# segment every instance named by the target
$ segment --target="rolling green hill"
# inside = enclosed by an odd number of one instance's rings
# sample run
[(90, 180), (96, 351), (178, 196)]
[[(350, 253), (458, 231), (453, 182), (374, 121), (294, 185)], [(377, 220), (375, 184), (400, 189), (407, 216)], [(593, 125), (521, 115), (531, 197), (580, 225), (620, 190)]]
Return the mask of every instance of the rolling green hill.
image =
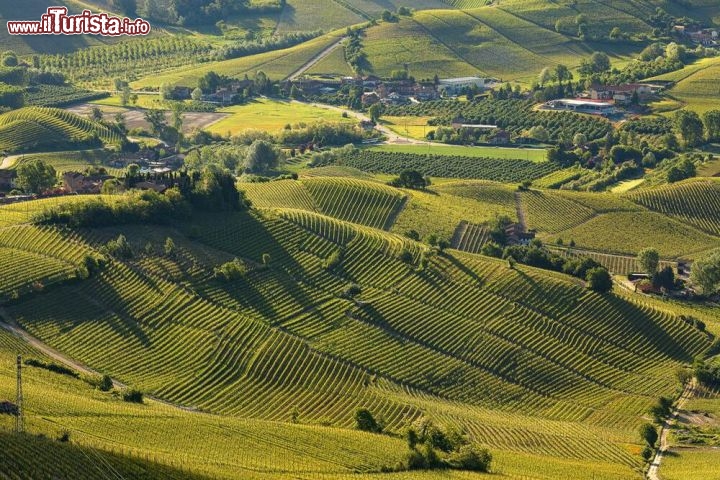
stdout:
[[(602, 479), (640, 478), (636, 430), (644, 412), (659, 394), (671, 394), (677, 386), (671, 372), (710, 344), (707, 336), (673, 315), (618, 297), (590, 293), (565, 276), (527, 268), (509, 270), (504, 262), (453, 252), (430, 256), (421, 245), (403, 237), (311, 212), (312, 199), (329, 213), (345, 216), (342, 210), (326, 210), (332, 205), (351, 205), (359, 181), (337, 180), (321, 187), (322, 179), (307, 179), (299, 187), (276, 181), (266, 185), (287, 189), (273, 194), (282, 203), (272, 210), (228, 215), (203, 215), (179, 230), (153, 227), (123, 227), (77, 232), (75, 236), (93, 250), (122, 231), (138, 252), (128, 261), (112, 260), (105, 269), (82, 282), (52, 288), (7, 307), (7, 312), (32, 334), (79, 361), (163, 399), (218, 414), (235, 426), (234, 417), (287, 422), (296, 410), (302, 425), (328, 423), (337, 427), (351, 427), (353, 410), (364, 405), (396, 432), (423, 414), (443, 423), (464, 426), (473, 439), (492, 448), (497, 470), (509, 476), (530, 475), (539, 478), (563, 478), (581, 466)], [(127, 420), (84, 417), (80, 421), (62, 417), (56, 421), (89, 434), (110, 427), (121, 447), (166, 464), (193, 467), (195, 460), (166, 449), (167, 436), (134, 448), (126, 433), (136, 429)], [(213, 267), (234, 257), (243, 258), (251, 268), (246, 279), (227, 284), (213, 277)], [(217, 463), (195, 472), (235, 478), (222, 458), (226, 449), (215, 450), (210, 436), (202, 446)], [(299, 470), (341, 478), (342, 468), (299, 467), (287, 459), (273, 463), (278, 476)], [(371, 472), (392, 461), (397, 443), (384, 448), (385, 460), (352, 469)], [(171, 256), (152, 253), (170, 235), (178, 248)], [(360, 301), (339, 297), (350, 282), (361, 286)], [(507, 199), (504, 190), (490, 188), (480, 199)], [(473, 196), (463, 185), (445, 187), (452, 195)], [(162, 418), (144, 414), (148, 430)], [(296, 434), (278, 423), (280, 438)], [(326, 260), (338, 251), (339, 262), (328, 265)], [(287, 204), (305, 205), (306, 210), (286, 209)], [(265, 253), (270, 256), (266, 268), (258, 264)], [(429, 260), (427, 267), (418, 269), (421, 255)], [(202, 422), (190, 431), (204, 432)], [(326, 190), (330, 203), (319, 200)], [(271, 206), (272, 194), (262, 198)], [(96, 448), (109, 444), (94, 440)]]
[(121, 139), (120, 134), (106, 126), (61, 109), (38, 107), (26, 107), (0, 115), (0, 151), (9, 152), (15, 152), (80, 147), (88, 145), (98, 146), (97, 143), (119, 143)]

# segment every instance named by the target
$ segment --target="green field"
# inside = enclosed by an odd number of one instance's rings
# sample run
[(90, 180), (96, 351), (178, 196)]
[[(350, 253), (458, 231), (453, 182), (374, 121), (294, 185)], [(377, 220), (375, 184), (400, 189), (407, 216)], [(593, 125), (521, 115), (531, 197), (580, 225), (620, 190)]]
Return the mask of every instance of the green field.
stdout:
[(523, 148), (487, 147), (472, 147), (445, 145), (402, 145), (389, 144), (373, 147), (371, 150), (386, 152), (394, 152), (416, 154), (425, 154), (441, 156), (480, 157), (503, 159), (526, 160), (536, 162), (544, 162), (547, 158), (547, 153), (545, 149)]
[(274, 132), (283, 129), (286, 125), (309, 124), (321, 121), (333, 123), (356, 123), (353, 117), (345, 118), (337, 111), (297, 102), (290, 102), (268, 99), (258, 99), (245, 104), (221, 109), (217, 112), (231, 115), (211, 125), (208, 130), (214, 133), (224, 135), (228, 133), (234, 135), (244, 130), (256, 129)]
[[(505, 262), (456, 252), (430, 256), (426, 270), (415, 269), (425, 246), (375, 227), (451, 232), (457, 219), (480, 221), (495, 213), (512, 214), (513, 189), (486, 182), (443, 183), (434, 192), (408, 192), (361, 180), (315, 178), (252, 184), (247, 193), (261, 212), (199, 216), (175, 227), (120, 227), (73, 232), (73, 243), (53, 243), (32, 235), (18, 244), (23, 251), (70, 252), (81, 259), (80, 247), (93, 250), (122, 231), (138, 252), (131, 260), (114, 260), (90, 279), (53, 288), (6, 307), (9, 314), (34, 335), (77, 360), (162, 399), (221, 416), (188, 413), (152, 402), (134, 407), (68, 379), (63, 393), (43, 397), (30, 382), (27, 391), (30, 431), (52, 435), (68, 428), (74, 443), (218, 478), (361, 478), (397, 462), (406, 448), (400, 439), (372, 436), (351, 431), (354, 408), (365, 405), (397, 433), (411, 420), (425, 414), (444, 424), (463, 425), (472, 439), (490, 447), (496, 459), (495, 470), (508, 477), (565, 478), (581, 466), (600, 479), (640, 478), (636, 430), (646, 409), (660, 393), (671, 394), (678, 388), (671, 372), (710, 343), (703, 334), (671, 314), (618, 297), (592, 294), (565, 276), (524, 267), (509, 271)], [(267, 269), (252, 267), (248, 279), (228, 285), (212, 277), (213, 267), (236, 256), (255, 265), (266, 252), (271, 260)], [(158, 246), (169, 236), (175, 240), (177, 254), (140, 253), (148, 242)], [(362, 303), (337, 297), (350, 281), (360, 286)], [(0, 378), (0, 397), (12, 394), (11, 367)], [(472, 474), (400, 475), (396, 478), (473, 478)], [(322, 266), (333, 252), (340, 252), (337, 266)], [(174, 435), (181, 423), (191, 435)], [(409, 251), (411, 268), (399, 256)], [(297, 410), (298, 425), (287, 424)], [(426, 227), (428, 217), (440, 222)]]
[(270, 78), (274, 80), (283, 80), (301, 66), (340, 38), (341, 34), (336, 32), (322, 36), (296, 46), (281, 50), (277, 50), (245, 57), (217, 62), (211, 62), (173, 69), (163, 72), (155, 73), (132, 83), (132, 88), (158, 87), (163, 84), (187, 86), (196, 86), (199, 78), (211, 71), (234, 78), (243, 78), (245, 74), (252, 78), (258, 71), (262, 71)]
[(16, 168), (24, 163), (30, 162), (36, 160), (40, 160), (54, 167), (59, 176), (68, 171), (82, 171), (90, 167), (104, 167), (109, 174), (119, 176), (122, 174), (122, 169), (114, 168), (107, 166), (106, 162), (111, 157), (111, 153), (102, 149), (88, 150), (29, 154), (17, 156), (10, 167)]
[(717, 474), (717, 467), (720, 460), (720, 450), (716, 448), (673, 449), (664, 457), (660, 473), (663, 480), (703, 480), (714, 478)]

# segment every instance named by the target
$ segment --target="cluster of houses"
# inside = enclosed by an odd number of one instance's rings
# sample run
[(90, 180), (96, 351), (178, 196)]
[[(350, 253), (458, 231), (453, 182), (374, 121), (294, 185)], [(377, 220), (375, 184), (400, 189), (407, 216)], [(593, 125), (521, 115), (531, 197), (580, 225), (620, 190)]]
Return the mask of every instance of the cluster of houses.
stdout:
[(664, 89), (665, 85), (641, 83), (630, 83), (621, 85), (601, 85), (595, 84), (577, 98), (552, 100), (544, 104), (542, 108), (550, 110), (564, 110), (604, 116), (610, 116), (622, 113), (623, 109), (632, 104), (635, 99), (640, 103), (659, 93)]
[(720, 46), (720, 34), (718, 29), (711, 28), (690, 30), (689, 28), (682, 25), (677, 25), (672, 28), (677, 33), (686, 36), (694, 43), (708, 47), (715, 47)]

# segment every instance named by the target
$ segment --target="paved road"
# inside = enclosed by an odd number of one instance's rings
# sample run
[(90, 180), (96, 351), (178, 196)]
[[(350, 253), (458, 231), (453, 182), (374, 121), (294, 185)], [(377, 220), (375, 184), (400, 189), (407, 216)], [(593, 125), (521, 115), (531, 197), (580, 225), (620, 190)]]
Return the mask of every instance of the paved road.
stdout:
[(295, 80), (334, 51), (341, 46), (342, 42), (348, 38), (346, 37), (342, 37), (337, 41), (315, 56), (293, 73), (287, 77), (287, 80)]

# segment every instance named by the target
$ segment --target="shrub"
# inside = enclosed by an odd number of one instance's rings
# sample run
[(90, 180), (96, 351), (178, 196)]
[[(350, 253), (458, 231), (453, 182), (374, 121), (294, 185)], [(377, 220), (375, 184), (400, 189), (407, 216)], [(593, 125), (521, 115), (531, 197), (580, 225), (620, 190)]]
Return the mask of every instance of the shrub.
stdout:
[(448, 457), (447, 463), (451, 468), (483, 472), (489, 472), (492, 457), (491, 453), (486, 449), (478, 447), (474, 445), (464, 445), (454, 452)]
[(66, 443), (70, 441), (70, 437), (71, 435), (70, 431), (66, 430), (63, 430), (58, 438), (58, 442)]
[(641, 452), (641, 455), (643, 459), (647, 462), (648, 461), (653, 457), (653, 453), (654, 453), (653, 449), (647, 446), (645, 446)]
[(99, 384), (99, 389), (102, 391), (107, 392), (112, 390), (114, 386), (112, 379), (109, 375), (105, 374), (102, 378)]
[(44, 369), (58, 374), (69, 376), (75, 378), (80, 378), (79, 373), (71, 369), (61, 365), (54, 363), (48, 363), (35, 359), (28, 359), (24, 361), (25, 366), (26, 365)]
[(109, 254), (119, 259), (129, 259), (133, 257), (133, 252), (132, 248), (124, 235), (120, 234), (115, 240), (110, 240), (105, 246)]
[(355, 413), (355, 420), (357, 429), (363, 431), (376, 433), (380, 433), (382, 429), (375, 419), (372, 414), (368, 409), (364, 408), (359, 408)]
[(602, 267), (598, 267), (592, 269), (587, 272), (587, 276), (588, 288), (598, 293), (606, 293), (612, 290), (612, 279), (608, 271)]
[(131, 389), (123, 393), (122, 397), (125, 402), (136, 403), (140, 404), (144, 403), (144, 394), (140, 391), (135, 389)]
[(658, 433), (656, 428), (653, 424), (646, 423), (640, 426), (639, 432), (641, 439), (646, 442), (649, 447), (654, 447), (658, 439)]
[(398, 259), (403, 262), (408, 264), (412, 263), (413, 257), (411, 253), (408, 249), (404, 248), (403, 248), (399, 254)]
[(225, 263), (214, 269), (214, 273), (215, 277), (226, 282), (230, 282), (238, 280), (245, 277), (247, 274), (248, 269), (244, 262), (236, 258), (234, 260)]
[(342, 261), (342, 251), (339, 249), (335, 249), (323, 262), (323, 268), (327, 270), (332, 270), (336, 268)]

